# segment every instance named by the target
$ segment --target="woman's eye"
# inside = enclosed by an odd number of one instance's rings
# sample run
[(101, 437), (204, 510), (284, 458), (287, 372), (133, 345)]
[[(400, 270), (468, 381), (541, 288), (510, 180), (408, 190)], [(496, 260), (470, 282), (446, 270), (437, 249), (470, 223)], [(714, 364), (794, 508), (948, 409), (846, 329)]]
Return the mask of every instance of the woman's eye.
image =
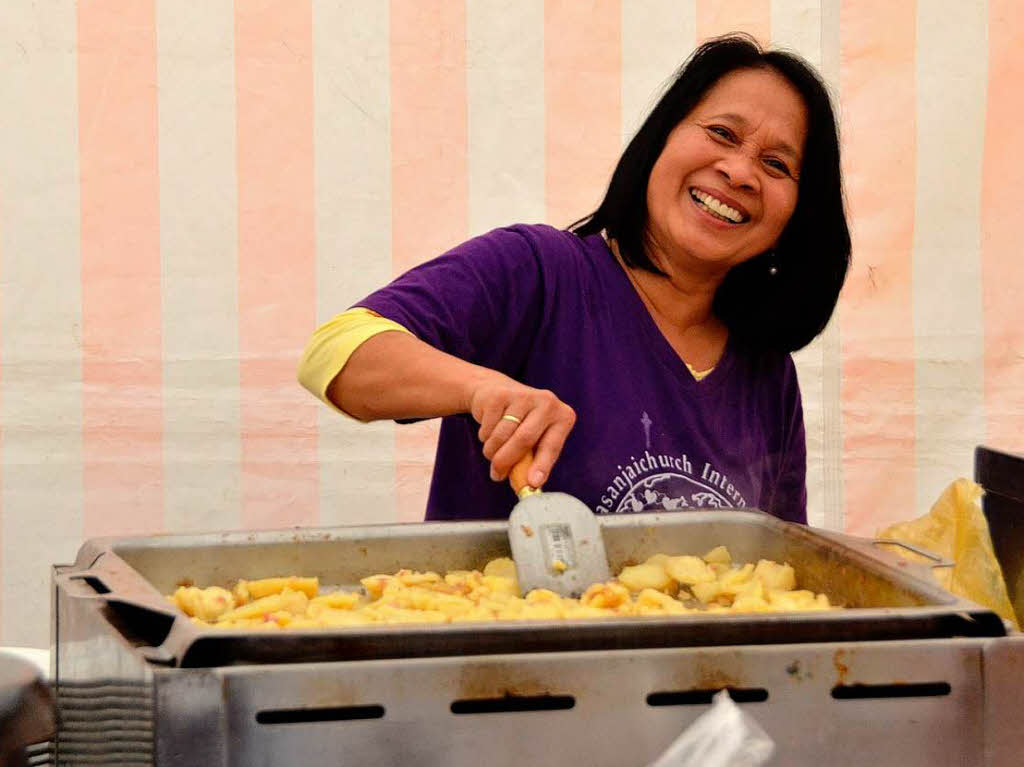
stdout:
[(730, 142), (734, 141), (734, 137), (731, 131), (726, 128), (719, 126), (710, 126), (706, 129), (715, 136)]
[(780, 160), (773, 158), (767, 158), (763, 161), (770, 169), (786, 175), (791, 175), (788, 166)]

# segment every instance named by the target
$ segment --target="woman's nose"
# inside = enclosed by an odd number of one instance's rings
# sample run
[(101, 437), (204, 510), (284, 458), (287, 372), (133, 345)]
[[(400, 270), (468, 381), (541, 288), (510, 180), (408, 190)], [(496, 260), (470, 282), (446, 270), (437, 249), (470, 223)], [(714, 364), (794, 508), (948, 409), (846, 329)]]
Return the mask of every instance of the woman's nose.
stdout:
[(745, 152), (739, 151), (735, 151), (726, 153), (716, 164), (716, 169), (732, 186), (749, 189), (755, 191), (759, 190), (759, 181), (756, 170), (756, 160)]

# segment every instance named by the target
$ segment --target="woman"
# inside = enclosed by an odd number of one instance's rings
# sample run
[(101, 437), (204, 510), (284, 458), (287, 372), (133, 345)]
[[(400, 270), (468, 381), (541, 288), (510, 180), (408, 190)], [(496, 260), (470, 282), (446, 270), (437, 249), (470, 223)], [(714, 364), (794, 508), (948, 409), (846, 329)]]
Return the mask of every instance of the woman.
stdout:
[(529, 484), (571, 493), (598, 513), (754, 506), (791, 521), (806, 522), (805, 443), (799, 387), (790, 354), (824, 330), (849, 266), (850, 240), (843, 207), (836, 126), (826, 90), (810, 67), (792, 54), (764, 51), (744, 36), (707, 41), (689, 59), (624, 152), (600, 208), (568, 230), (520, 225), (482, 235), (409, 272), (316, 331), (300, 366), (300, 381), (325, 402), (361, 420), (443, 418), (426, 519), (506, 517), (516, 501), (505, 480), (516, 461), (532, 449)]

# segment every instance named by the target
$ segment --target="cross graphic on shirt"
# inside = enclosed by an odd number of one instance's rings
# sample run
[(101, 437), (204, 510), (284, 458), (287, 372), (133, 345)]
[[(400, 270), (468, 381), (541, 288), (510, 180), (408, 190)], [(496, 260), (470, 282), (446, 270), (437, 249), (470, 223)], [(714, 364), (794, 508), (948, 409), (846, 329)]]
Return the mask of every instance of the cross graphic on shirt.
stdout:
[(650, 432), (650, 428), (653, 422), (645, 410), (642, 414), (641, 421), (645, 431), (646, 448), (650, 449), (651, 445)]

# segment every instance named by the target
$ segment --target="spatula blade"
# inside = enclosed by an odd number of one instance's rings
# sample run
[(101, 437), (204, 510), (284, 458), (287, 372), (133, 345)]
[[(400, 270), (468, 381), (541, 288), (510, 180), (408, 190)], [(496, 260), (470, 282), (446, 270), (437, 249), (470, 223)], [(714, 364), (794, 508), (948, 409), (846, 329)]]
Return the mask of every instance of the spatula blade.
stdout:
[(611, 576), (600, 525), (593, 512), (579, 500), (565, 493), (543, 492), (520, 499), (509, 518), (509, 539), (521, 591), (524, 595), (534, 588), (545, 588), (564, 596), (578, 597), (589, 585), (609, 580)]

